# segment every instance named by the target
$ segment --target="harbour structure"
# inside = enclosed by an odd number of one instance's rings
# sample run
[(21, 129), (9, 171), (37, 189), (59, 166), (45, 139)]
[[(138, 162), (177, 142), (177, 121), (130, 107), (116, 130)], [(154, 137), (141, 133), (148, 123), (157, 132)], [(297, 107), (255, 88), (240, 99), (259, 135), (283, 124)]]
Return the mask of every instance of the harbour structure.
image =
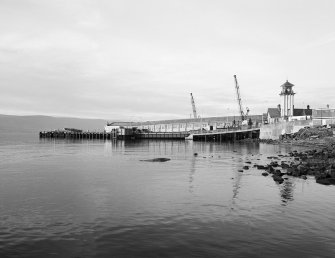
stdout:
[(335, 108), (330, 108), (328, 104), (326, 108), (317, 108), (312, 110), (312, 114), (313, 120), (320, 121), (320, 124), (324, 125), (335, 124)]
[[(242, 121), (238, 117), (234, 116), (224, 116), (222, 117), (193, 118), (187, 119), (163, 120), (154, 121), (138, 122), (116, 122), (108, 123), (105, 127), (105, 132), (110, 132), (117, 129), (131, 129), (135, 128), (142, 131), (147, 132), (185, 132), (189, 132), (201, 130), (206, 131), (213, 131), (221, 129), (236, 128), (242, 125)], [(248, 119), (249, 118), (254, 126), (256, 126), (262, 123), (262, 115), (249, 115)]]

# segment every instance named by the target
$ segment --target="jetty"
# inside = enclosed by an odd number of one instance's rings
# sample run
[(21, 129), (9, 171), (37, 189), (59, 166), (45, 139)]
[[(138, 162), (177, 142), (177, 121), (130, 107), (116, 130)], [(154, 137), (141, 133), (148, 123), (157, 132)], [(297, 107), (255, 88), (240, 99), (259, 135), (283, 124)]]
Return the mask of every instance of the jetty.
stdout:
[(99, 140), (123, 140), (146, 139), (176, 140), (212, 141), (232, 141), (246, 139), (248, 138), (253, 139), (258, 138), (260, 133), (260, 128), (243, 128), (239, 127), (237, 128), (232, 128), (212, 130), (211, 131), (201, 130), (186, 132), (157, 132), (143, 131), (134, 129), (118, 130), (116, 129), (109, 132), (85, 132), (81, 130), (64, 128), (64, 130), (44, 131), (39, 133), (39, 138), (65, 139), (92, 140), (96, 139)]
[(213, 131), (203, 131), (192, 133), (187, 137), (186, 136), (186, 140), (201, 141), (233, 141), (247, 139), (254, 139), (259, 138), (260, 132), (260, 128), (256, 127), (254, 128), (234, 128), (220, 129)]

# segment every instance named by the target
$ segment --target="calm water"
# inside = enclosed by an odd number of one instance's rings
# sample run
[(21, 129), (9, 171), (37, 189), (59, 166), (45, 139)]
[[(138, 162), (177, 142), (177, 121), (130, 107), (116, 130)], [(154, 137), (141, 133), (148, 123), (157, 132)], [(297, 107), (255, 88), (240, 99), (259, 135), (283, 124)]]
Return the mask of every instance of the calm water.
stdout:
[[(288, 147), (259, 144), (224, 144), (170, 141), (145, 141), (135, 142), (39, 140), (36, 136), (1, 134), (0, 142), (0, 257), (299, 257), (335, 257), (335, 186), (317, 185), (312, 177), (307, 180), (292, 177), (281, 185), (276, 184), (271, 177), (262, 177), (261, 171), (253, 168), (243, 173), (236, 172), (248, 161), (259, 164), (268, 163), (267, 156), (290, 151)], [(166, 156), (172, 160), (164, 163), (152, 163), (139, 160)], [(192, 156), (194, 152), (200, 153), (197, 157)]]

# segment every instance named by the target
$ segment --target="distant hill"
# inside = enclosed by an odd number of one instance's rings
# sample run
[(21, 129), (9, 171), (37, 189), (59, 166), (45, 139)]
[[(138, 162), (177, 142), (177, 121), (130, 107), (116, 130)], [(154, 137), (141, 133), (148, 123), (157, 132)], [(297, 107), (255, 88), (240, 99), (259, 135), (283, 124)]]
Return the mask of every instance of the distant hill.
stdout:
[(0, 132), (10, 132), (35, 133), (41, 131), (43, 131), (67, 128), (75, 128), (84, 130), (97, 131), (103, 131), (106, 124), (106, 120), (100, 119), (92, 119), (70, 118), (59, 117), (43, 116), (23, 116), (1, 115), (0, 113)]

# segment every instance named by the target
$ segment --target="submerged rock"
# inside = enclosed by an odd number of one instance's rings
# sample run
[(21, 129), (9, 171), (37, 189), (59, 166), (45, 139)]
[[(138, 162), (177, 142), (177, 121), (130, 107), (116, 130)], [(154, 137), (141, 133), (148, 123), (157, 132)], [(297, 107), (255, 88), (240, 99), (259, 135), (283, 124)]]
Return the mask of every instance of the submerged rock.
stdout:
[(268, 176), (270, 174), (266, 172), (263, 172), (262, 175), (264, 176)]
[(155, 159), (141, 160), (139, 161), (154, 162), (165, 162), (171, 160), (170, 158), (153, 158)]
[(248, 170), (249, 168), (249, 166), (243, 166), (243, 169)]

